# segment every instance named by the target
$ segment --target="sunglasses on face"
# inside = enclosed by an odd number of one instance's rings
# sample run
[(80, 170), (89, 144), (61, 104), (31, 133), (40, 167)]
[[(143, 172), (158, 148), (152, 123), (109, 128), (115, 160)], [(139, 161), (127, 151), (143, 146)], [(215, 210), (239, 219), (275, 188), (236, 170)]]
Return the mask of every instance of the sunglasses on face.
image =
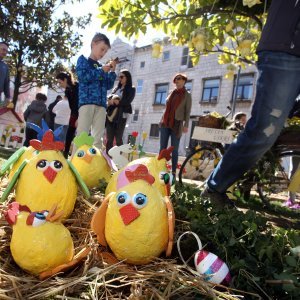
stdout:
[(120, 79), (124, 78), (125, 76), (124, 75), (120, 75), (119, 78)]
[(183, 80), (185, 78), (181, 77), (177, 77), (173, 80)]

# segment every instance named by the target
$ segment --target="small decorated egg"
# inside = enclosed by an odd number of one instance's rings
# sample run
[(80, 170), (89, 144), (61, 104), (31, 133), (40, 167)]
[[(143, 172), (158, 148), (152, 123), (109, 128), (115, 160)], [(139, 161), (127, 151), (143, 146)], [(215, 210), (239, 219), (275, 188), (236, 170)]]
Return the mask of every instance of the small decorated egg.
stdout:
[[(231, 277), (228, 266), (219, 257), (212, 253), (204, 250), (202, 250), (202, 244), (197, 234), (190, 231), (186, 231), (180, 236), (177, 241), (177, 246), (180, 257), (188, 269), (190, 269), (183, 257), (180, 250), (180, 241), (183, 236), (187, 234), (192, 234), (196, 238), (199, 248), (199, 249), (195, 254), (194, 261), (195, 267), (197, 271), (203, 278), (205, 280), (212, 283), (218, 284), (229, 285), (230, 281), (231, 281)], [(190, 271), (197, 274), (194, 270)]]
[(228, 266), (222, 261), (219, 257), (212, 253), (204, 250), (200, 250), (196, 252), (194, 259), (195, 266), (198, 273), (202, 275), (206, 281), (218, 284), (228, 285), (230, 282), (231, 278)]

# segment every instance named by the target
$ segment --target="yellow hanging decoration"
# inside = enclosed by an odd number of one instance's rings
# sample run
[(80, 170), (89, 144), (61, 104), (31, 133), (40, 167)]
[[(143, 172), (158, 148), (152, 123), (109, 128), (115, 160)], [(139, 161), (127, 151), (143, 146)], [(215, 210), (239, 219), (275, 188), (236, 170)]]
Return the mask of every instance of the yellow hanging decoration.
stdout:
[(251, 48), (252, 40), (248, 39), (244, 39), (246, 40), (241, 41), (238, 47), (236, 48), (240, 51), (240, 55), (243, 57), (250, 55), (251, 51)]
[(163, 47), (162, 46), (160, 43), (156, 42), (152, 45), (152, 57), (155, 58), (159, 58), (161, 56)]
[(234, 78), (234, 76), (235, 72), (234, 74), (236, 67), (232, 64), (228, 65), (227, 68), (228, 72), (225, 74), (225, 78), (229, 80), (233, 80)]
[(194, 47), (197, 51), (202, 52), (205, 48), (205, 44), (206, 38), (204, 34), (198, 34), (192, 38), (192, 43)]
[(261, 1), (259, 0), (243, 0), (243, 4), (244, 6), (248, 6), (250, 8), (253, 6), (257, 4), (261, 4)]
[(227, 32), (231, 31), (233, 29), (234, 25), (233, 21), (230, 20), (228, 24), (226, 25), (225, 30)]

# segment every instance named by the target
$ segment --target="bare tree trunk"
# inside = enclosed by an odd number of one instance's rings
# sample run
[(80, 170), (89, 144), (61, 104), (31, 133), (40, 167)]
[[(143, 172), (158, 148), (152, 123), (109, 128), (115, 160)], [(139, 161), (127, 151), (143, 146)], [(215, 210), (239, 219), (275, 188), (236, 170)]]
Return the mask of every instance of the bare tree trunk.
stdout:
[(17, 68), (17, 70), (14, 80), (14, 85), (13, 100), (12, 98), (14, 106), (15, 108), (16, 106), (16, 104), (18, 99), (20, 86), (21, 86), (21, 74), (22, 74)]

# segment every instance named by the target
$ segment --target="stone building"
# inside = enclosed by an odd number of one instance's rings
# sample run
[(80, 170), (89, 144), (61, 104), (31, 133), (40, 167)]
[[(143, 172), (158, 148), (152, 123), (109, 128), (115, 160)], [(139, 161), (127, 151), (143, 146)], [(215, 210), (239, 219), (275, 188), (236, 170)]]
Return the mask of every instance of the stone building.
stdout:
[[(189, 144), (191, 134), (192, 122), (196, 120), (199, 115), (208, 112), (216, 111), (222, 114), (228, 113), (228, 106), (232, 107), (232, 103), (236, 78), (231, 80), (225, 78), (225, 74), (228, 72), (225, 65), (218, 64), (217, 54), (213, 54), (201, 57), (199, 64), (193, 67), (189, 56), (188, 47), (176, 47), (170, 44), (164, 46), (161, 58), (152, 58), (152, 46), (137, 47), (131, 46), (117, 38), (112, 44), (111, 50), (108, 54), (109, 58), (119, 57), (120, 63), (117, 68), (117, 73), (121, 68), (126, 68), (131, 72), (133, 79), (133, 83), (136, 87), (137, 91), (135, 98), (132, 103), (134, 112), (128, 119), (123, 139), (126, 144), (129, 135), (135, 130), (140, 134), (136, 142), (140, 142), (142, 131), (147, 132), (148, 136), (145, 142), (144, 150), (148, 152), (158, 152), (159, 148), (159, 130), (158, 125), (164, 110), (166, 97), (173, 88), (172, 78), (178, 72), (187, 74), (188, 80), (186, 87), (191, 91), (192, 97), (192, 104), (191, 119), (188, 133), (182, 135), (179, 151), (179, 155), (185, 155), (185, 149)], [(241, 71), (238, 83), (235, 111), (244, 111), (249, 117), (254, 98), (255, 87), (257, 76), (257, 72), (256, 67), (252, 65)]]

